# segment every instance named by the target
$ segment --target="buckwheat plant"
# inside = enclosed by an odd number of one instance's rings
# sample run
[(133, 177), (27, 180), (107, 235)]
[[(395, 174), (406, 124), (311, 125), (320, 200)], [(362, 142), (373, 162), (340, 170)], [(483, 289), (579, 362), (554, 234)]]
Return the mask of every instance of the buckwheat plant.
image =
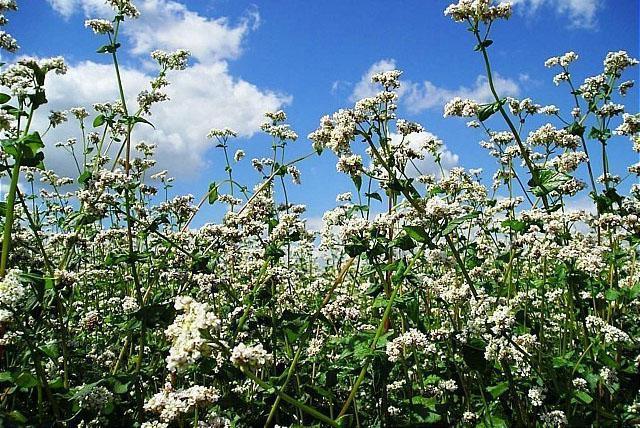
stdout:
[[(123, 87), (119, 57), (122, 26), (133, 25), (140, 12), (130, 0), (108, 0), (114, 16), (86, 20), (86, 26), (103, 44), (97, 51), (112, 60), (118, 99), (46, 113), (46, 83), (67, 71), (63, 58), (19, 58), (0, 69), (0, 120), (2, 173), (9, 185), (1, 208), (3, 235), (0, 257), (0, 418), (5, 426), (141, 427), (408, 426), (506, 427), (631, 426), (640, 423), (640, 270), (636, 264), (640, 239), (640, 186), (627, 184), (640, 176), (640, 163), (625, 167), (609, 156), (608, 146), (629, 144), (640, 153), (640, 114), (626, 111), (625, 98), (635, 87), (626, 77), (638, 61), (622, 51), (607, 54), (601, 74), (582, 79), (571, 71), (579, 56), (575, 51), (552, 57), (543, 65), (557, 73), (550, 78), (572, 103), (571, 112), (527, 99), (501, 97), (493, 82), (491, 29), (511, 16), (511, 5), (487, 0), (462, 0), (446, 8), (445, 15), (466, 26), (494, 99), (489, 104), (457, 97), (444, 106), (444, 117), (464, 117), (497, 165), (486, 185), (481, 171), (457, 167), (447, 170), (442, 161), (444, 143), (421, 125), (396, 117), (401, 71), (376, 73), (371, 79), (380, 92), (323, 118), (309, 137), (310, 154), (291, 160), (286, 148), (301, 143), (283, 111), (266, 112), (262, 138), (271, 156), (247, 160), (240, 135), (228, 128), (212, 129), (207, 136), (223, 152), (225, 168), (197, 197), (172, 193), (174, 178), (155, 168), (155, 146), (140, 139), (140, 127), (152, 127), (155, 104), (169, 101), (165, 91), (173, 74), (188, 67), (188, 51), (151, 52), (158, 73), (132, 104)], [(325, 213), (319, 234), (308, 230), (304, 207), (291, 199), (290, 185), (301, 185), (301, 161), (328, 151), (336, 158), (336, 171), (351, 178), (353, 191), (337, 194), (335, 207)], [(44, 144), (65, 152), (76, 169), (72, 178), (47, 168)], [(79, 131), (62, 142), (49, 141), (49, 130), (66, 121), (76, 122)], [(221, 205), (220, 218), (195, 220), (206, 203)], [(250, 161), (257, 179), (234, 175), (236, 163)], [(2, 31), (0, 46), (11, 53), (18, 49), (17, 41)], [(0, 12), (17, 10), (14, 0), (0, 0)], [(575, 200), (587, 197), (592, 207), (573, 210)], [(422, 171), (425, 159), (436, 163), (436, 173)]]

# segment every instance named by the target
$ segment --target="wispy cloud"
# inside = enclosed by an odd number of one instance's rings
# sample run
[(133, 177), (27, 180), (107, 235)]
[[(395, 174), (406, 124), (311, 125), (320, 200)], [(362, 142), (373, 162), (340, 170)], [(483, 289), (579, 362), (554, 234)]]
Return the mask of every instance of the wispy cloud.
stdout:
[(597, 13), (607, 0), (511, 0), (515, 7), (515, 10), (524, 14), (533, 14), (538, 12), (543, 9), (553, 9), (557, 14), (566, 15), (569, 19), (569, 27), (590, 29), (596, 27), (597, 23)]

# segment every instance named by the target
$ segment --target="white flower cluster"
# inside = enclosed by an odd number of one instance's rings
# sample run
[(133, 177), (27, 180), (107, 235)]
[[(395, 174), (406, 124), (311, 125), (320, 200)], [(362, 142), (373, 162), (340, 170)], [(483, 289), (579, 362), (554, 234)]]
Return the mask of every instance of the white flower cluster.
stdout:
[(226, 141), (229, 137), (237, 137), (237, 132), (229, 128), (220, 129), (214, 128), (209, 131), (207, 135), (207, 138), (218, 138), (222, 139)]
[[(4, 31), (0, 31), (0, 49), (3, 49), (9, 52), (14, 53), (19, 49), (19, 46), (16, 39), (8, 33)], [(15, 11), (17, 10), (17, 5), (15, 0), (0, 0), (0, 13), (3, 13), (8, 10)], [(8, 23), (8, 19), (2, 14), (0, 14), (0, 26), (4, 26)]]
[(174, 391), (169, 383), (163, 390), (150, 398), (144, 405), (144, 409), (149, 412), (157, 414), (161, 421), (167, 423), (174, 421), (183, 415), (187, 414), (196, 409), (196, 407), (214, 403), (219, 399), (219, 392), (216, 388), (196, 385), (186, 389)]
[(608, 386), (612, 386), (614, 384), (618, 382), (618, 377), (615, 371), (607, 367), (603, 367), (599, 372), (599, 376), (603, 383)]
[(406, 136), (413, 133), (419, 133), (424, 131), (424, 128), (419, 124), (414, 122), (410, 122), (403, 119), (399, 119), (396, 123), (397, 130), (401, 135)]
[(534, 131), (530, 132), (527, 141), (530, 145), (545, 146), (556, 145), (556, 146), (570, 149), (574, 149), (578, 147), (580, 143), (580, 137), (575, 135), (570, 134), (566, 129), (556, 129), (556, 127), (551, 124), (546, 124)]
[(296, 132), (292, 130), (288, 124), (275, 124), (268, 122), (261, 125), (261, 130), (279, 140), (285, 141), (286, 140), (293, 141), (297, 140), (298, 136)]
[(211, 349), (211, 345), (201, 334), (201, 330), (219, 330), (221, 322), (206, 303), (200, 303), (187, 296), (181, 296), (176, 298), (175, 305), (176, 310), (184, 312), (175, 318), (174, 322), (166, 329), (165, 334), (172, 342), (168, 357), (166, 359), (168, 371), (175, 371), (187, 365), (195, 362), (204, 355), (208, 355)]
[(22, 284), (20, 278), (21, 271), (17, 269), (11, 269), (6, 274), (4, 278), (0, 281), (0, 322), (4, 322), (9, 321), (12, 317), (12, 312), (16, 310), (20, 302), (26, 294), (27, 290)]
[(507, 104), (512, 114), (517, 115), (521, 113), (531, 114), (535, 114), (539, 112), (541, 108), (541, 105), (534, 103), (531, 98), (526, 98), (522, 100), (519, 100), (511, 97), (507, 97)]
[(555, 428), (559, 428), (564, 427), (568, 425), (568, 421), (566, 416), (564, 412), (559, 410), (555, 410), (544, 414), (541, 416), (541, 420), (547, 425), (544, 426), (549, 426)]
[(459, 97), (455, 97), (446, 104), (444, 108), (444, 117), (454, 116), (461, 117), (473, 117), (477, 115), (479, 107), (478, 103), (472, 100), (468, 99), (463, 99)]
[(26, 57), (19, 60), (15, 63), (7, 67), (0, 75), (0, 84), (9, 88), (13, 94), (23, 96), (29, 93), (35, 88), (36, 82), (34, 70), (39, 69), (45, 74), (52, 71), (58, 74), (65, 74), (67, 71), (67, 67), (62, 57), (56, 57), (39, 60), (35, 58)]
[(558, 65), (564, 68), (568, 67), (572, 62), (576, 61), (579, 57), (575, 52), (571, 51), (562, 55), (549, 58), (545, 63), (545, 67), (550, 68)]
[(357, 175), (362, 171), (363, 167), (363, 163), (361, 155), (351, 154), (353, 155), (345, 155), (340, 157), (336, 165), (337, 172), (342, 172), (349, 175)]
[(427, 336), (415, 328), (413, 328), (394, 339), (386, 344), (386, 353), (389, 361), (394, 362), (398, 361), (403, 355), (405, 348), (412, 347), (418, 351), (424, 353), (433, 353), (436, 349), (434, 344), (430, 342)]
[(160, 50), (156, 50), (151, 53), (151, 57), (158, 62), (158, 63), (163, 69), (172, 70), (183, 70), (186, 68), (188, 60), (191, 54), (188, 50), (183, 49), (179, 49), (173, 52), (167, 52)]
[(353, 111), (345, 109), (341, 109), (331, 116), (325, 116), (321, 119), (319, 128), (308, 135), (308, 137), (313, 143), (315, 150), (327, 147), (338, 155), (350, 153), (350, 144), (355, 136), (357, 121)]
[(140, 14), (138, 10), (131, 0), (106, 0), (107, 3), (119, 14), (126, 17), (132, 18), (136, 18), (140, 16)]
[(607, 76), (603, 74), (599, 74), (599, 75), (588, 77), (584, 80), (584, 82), (579, 88), (580, 94), (585, 100), (590, 101), (594, 99), (607, 85)]
[(619, 135), (624, 135), (631, 136), (637, 133), (640, 133), (640, 113), (633, 115), (625, 113), (623, 116), (623, 123), (616, 128), (615, 133)]
[(619, 104), (609, 102), (603, 105), (596, 113), (598, 116), (605, 117), (611, 117), (616, 116), (624, 112), (626, 106)]
[[(346, 295), (338, 295), (336, 299), (322, 308), (322, 314), (328, 319), (334, 322), (356, 321), (360, 316), (360, 310), (354, 303), (353, 299)], [(346, 232), (348, 237), (352, 232)], [(360, 219), (366, 221), (364, 219)]]
[(603, 334), (605, 344), (613, 344), (629, 342), (632, 340), (629, 335), (620, 329), (609, 324), (604, 320), (595, 316), (587, 316), (585, 321), (587, 328), (594, 330), (598, 334)]
[[(99, 411), (105, 407), (109, 402), (113, 400), (113, 394), (106, 387), (102, 386), (95, 386), (89, 390), (78, 400), (78, 404), (80, 408), (90, 410)], [(79, 388), (81, 389), (84, 385)]]
[(546, 396), (545, 396), (543, 388), (539, 387), (532, 387), (528, 392), (528, 396), (533, 407), (541, 407)]
[(9, 10), (16, 11), (17, 9), (17, 5), (16, 0), (0, 0), (0, 12), (3, 12)]
[(552, 165), (559, 171), (567, 173), (573, 171), (577, 168), (580, 163), (588, 161), (588, 157), (585, 152), (577, 151), (567, 151), (558, 156), (551, 160)]
[(255, 369), (261, 368), (266, 364), (271, 361), (271, 356), (266, 351), (260, 343), (254, 346), (248, 346), (243, 343), (240, 343), (233, 348), (230, 359), (233, 364), (239, 367), (249, 367)]
[(4, 31), (0, 31), (0, 48), (12, 53), (15, 53), (19, 48), (17, 40), (12, 36), (8, 33)]
[(384, 87), (388, 91), (396, 89), (400, 87), (399, 79), (403, 71), (397, 70), (391, 70), (374, 74), (371, 78), (371, 83), (377, 83)]
[(85, 27), (90, 29), (96, 34), (106, 34), (114, 32), (113, 22), (103, 19), (89, 19), (85, 21)]
[(512, 7), (510, 2), (501, 2), (494, 5), (493, 0), (459, 0), (458, 3), (449, 5), (444, 12), (445, 16), (450, 16), (455, 22), (463, 22), (468, 20), (475, 21), (481, 21), (487, 23), (500, 18), (507, 19), (512, 15)]
[(627, 52), (622, 50), (615, 52), (609, 52), (603, 62), (604, 66), (605, 73), (617, 76), (620, 76), (624, 70), (629, 67), (637, 65), (639, 62), (638, 60), (629, 56)]

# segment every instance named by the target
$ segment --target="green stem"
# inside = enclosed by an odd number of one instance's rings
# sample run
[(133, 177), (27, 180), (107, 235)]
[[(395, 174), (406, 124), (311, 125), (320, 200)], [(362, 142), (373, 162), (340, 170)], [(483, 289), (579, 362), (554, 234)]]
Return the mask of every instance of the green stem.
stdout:
[[(280, 391), (275, 393), (285, 401), (295, 406), (304, 412), (312, 416), (320, 421), (333, 427), (339, 427), (339, 424), (330, 418), (311, 407)], [(249, 370), (243, 368), (242, 371), (245, 375), (265, 391), (273, 390), (273, 386), (259, 378), (259, 377)]]
[[(385, 326), (390, 315), (396, 296), (400, 289), (404, 281), (399, 280), (397, 285), (394, 288), (390, 296), (382, 318), (377, 329), (376, 334), (371, 343), (370, 349), (375, 349), (378, 341), (385, 329)], [(360, 386), (364, 379), (370, 363), (371, 363), (371, 358), (367, 358), (363, 365), (358, 377), (352, 388), (348, 397), (336, 419), (338, 419), (344, 415), (347, 411), (355, 397)], [(412, 259), (404, 272), (405, 275), (413, 266), (418, 258), (421, 257), (424, 250), (424, 244)]]
[[(476, 26), (474, 33), (482, 52), (490, 90), (495, 100), (499, 105), (499, 111), (510, 129), (519, 148), (523, 159), (532, 176), (535, 185), (539, 185), (540, 183), (538, 171), (531, 160), (516, 128), (506, 112), (502, 104), (494, 84), (493, 79), (492, 71), (486, 47), (485, 47)], [(542, 195), (542, 200), (546, 210), (548, 210), (549, 206), (546, 195)]]
[(4, 278), (6, 271), (8, 258), (8, 254), (11, 242), (11, 236), (14, 219), (15, 200), (20, 170), (20, 165), (21, 159), (18, 157), (15, 161), (12, 171), (11, 180), (6, 202), (6, 211), (3, 235), (2, 250), (0, 261), (0, 278)]

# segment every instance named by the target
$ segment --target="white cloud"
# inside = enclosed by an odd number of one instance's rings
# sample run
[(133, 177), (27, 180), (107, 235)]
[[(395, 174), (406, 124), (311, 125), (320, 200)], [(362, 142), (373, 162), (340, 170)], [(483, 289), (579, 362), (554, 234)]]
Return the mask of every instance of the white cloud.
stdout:
[[(471, 86), (462, 86), (452, 89), (437, 86), (430, 81), (426, 80), (420, 83), (405, 79), (401, 79), (401, 85), (398, 91), (399, 103), (406, 107), (410, 113), (419, 113), (428, 109), (441, 107), (452, 98), (456, 97), (469, 98), (481, 103), (487, 103), (494, 100), (486, 76), (479, 75)], [(396, 69), (396, 61), (392, 59), (383, 59), (373, 64), (355, 85), (349, 100), (354, 102), (362, 98), (373, 96), (379, 91), (378, 85), (371, 83), (371, 77), (376, 73)], [(503, 77), (496, 73), (493, 78), (496, 89), (500, 96), (518, 96), (521, 89), (515, 80)]]
[(111, 10), (106, 4), (105, 0), (47, 0), (51, 6), (55, 10), (65, 18), (69, 18), (80, 10), (87, 16), (98, 13), (109, 13)]
[[(468, 98), (481, 103), (487, 103), (494, 100), (486, 76), (480, 75), (476, 79), (473, 85), (469, 87), (465, 86), (461, 86), (455, 89), (449, 89), (436, 86), (430, 81), (425, 81), (421, 83), (416, 83), (406, 82), (405, 97), (403, 101), (409, 111), (413, 113), (418, 113), (427, 109), (439, 107), (443, 106), (446, 102), (455, 97)], [(520, 92), (520, 88), (516, 81), (503, 77), (496, 73), (493, 78), (493, 80), (496, 90), (501, 97), (508, 96), (518, 96)]]
[[(441, 178), (442, 172), (433, 155), (429, 153), (424, 153), (424, 159), (420, 160), (414, 161), (415, 166), (409, 164), (404, 171), (410, 177), (416, 177), (420, 174), (432, 174)], [(458, 165), (459, 161), (459, 156), (451, 151), (443, 144), (440, 156), (440, 163), (445, 174), (454, 167)], [(411, 147), (415, 149), (422, 147), (425, 140), (429, 139), (437, 138), (433, 133), (426, 132), (412, 133), (405, 137)], [(392, 142), (397, 144), (402, 140), (402, 135), (395, 133), (391, 133)]]
[(259, 23), (259, 15), (255, 9), (251, 11), (235, 26), (231, 24), (227, 18), (207, 18), (187, 9), (185, 5), (173, 1), (159, 0), (146, 0), (139, 5), (141, 16), (135, 24), (125, 27), (125, 33), (133, 43), (132, 53), (140, 55), (146, 55), (154, 49), (175, 50), (181, 48), (188, 49), (192, 54), (194, 58), (201, 62), (209, 62), (236, 58), (241, 54), (242, 42), (249, 31), (256, 28)]
[[(156, 126), (155, 130), (143, 124), (137, 126), (133, 139), (156, 143), (158, 147), (156, 158), (161, 169), (169, 169), (172, 174), (194, 175), (205, 166), (205, 152), (213, 146), (205, 136), (209, 128), (229, 126), (245, 136), (249, 136), (259, 129), (265, 111), (275, 110), (290, 101), (289, 97), (269, 91), (262, 90), (248, 82), (231, 76), (223, 62), (213, 64), (197, 64), (183, 71), (173, 73), (168, 77), (173, 83), (166, 89), (171, 101), (155, 105), (149, 120)], [(53, 77), (48, 83), (48, 100), (47, 108), (57, 110), (67, 109), (78, 105), (89, 106), (94, 103), (117, 99), (117, 88), (112, 65), (86, 61), (71, 67), (66, 75)], [(133, 97), (142, 89), (148, 86), (148, 81), (153, 77), (135, 69), (125, 67), (122, 71), (125, 91), (132, 97), (127, 103), (135, 106)], [(48, 136), (48, 140), (58, 141), (74, 134), (73, 124), (69, 123), (57, 128)], [(63, 164), (64, 153), (59, 150), (50, 150), (49, 161), (53, 160), (56, 166)]]
[[(181, 48), (190, 50), (194, 58), (201, 62), (210, 62), (219, 60), (236, 58), (242, 53), (242, 43), (248, 32), (257, 28), (260, 22), (260, 16), (255, 8), (248, 11), (236, 26), (225, 17), (213, 18), (206, 17), (188, 9), (186, 5), (172, 0), (144, 0), (136, 3), (141, 15), (138, 19), (129, 21), (121, 28), (131, 43), (130, 52), (136, 55), (146, 55), (154, 49), (175, 50)], [(64, 17), (68, 18), (78, 11), (82, 11), (85, 17), (101, 17), (110, 18), (113, 14), (112, 9), (106, 5), (104, 0), (48, 0), (51, 6)]]
[(571, 26), (577, 28), (592, 28), (596, 26), (597, 22), (597, 12), (602, 6), (605, 0), (510, 0), (515, 7), (515, 9), (521, 13), (530, 14), (536, 13), (541, 8), (553, 8), (557, 13), (568, 16)]
[(378, 85), (371, 83), (371, 79), (374, 74), (382, 72), (396, 69), (396, 61), (393, 59), (382, 59), (371, 66), (368, 70), (354, 86), (353, 91), (349, 100), (354, 102), (360, 99), (373, 96), (379, 92), (379, 88)]
[[(276, 110), (291, 102), (290, 96), (263, 89), (230, 74), (227, 61), (241, 56), (243, 44), (249, 32), (256, 29), (260, 19), (256, 9), (250, 10), (235, 26), (226, 18), (208, 18), (188, 9), (186, 5), (172, 0), (142, 0), (135, 3), (141, 12), (141, 18), (124, 22), (123, 31), (125, 38), (123, 50), (130, 46), (129, 52), (140, 66), (121, 67), (125, 90), (129, 97), (128, 104), (135, 106), (135, 98), (140, 90), (148, 88), (148, 83), (154, 76), (148, 54), (155, 49), (173, 50), (184, 47), (192, 52), (191, 66), (183, 71), (172, 73), (168, 76), (171, 84), (166, 91), (171, 100), (154, 106), (149, 120), (156, 126), (155, 130), (142, 124), (136, 128), (134, 139), (157, 143), (158, 168), (169, 169), (172, 174), (196, 176), (206, 164), (204, 153), (213, 146), (206, 138), (207, 130), (216, 127), (231, 127), (244, 136), (250, 136), (257, 131), (264, 118), (264, 112)], [(48, 109), (61, 110), (76, 106), (90, 107), (92, 103), (116, 100), (118, 96), (113, 65), (88, 61), (70, 65), (67, 75), (52, 77), (48, 83)], [(79, 12), (88, 17), (108, 17), (112, 12), (103, 0), (48, 0), (52, 7), (65, 18)], [(69, 123), (53, 130), (47, 137), (49, 141), (63, 140), (77, 133)], [(48, 154), (49, 164), (72, 172), (69, 162), (63, 160), (65, 153), (57, 149)]]

